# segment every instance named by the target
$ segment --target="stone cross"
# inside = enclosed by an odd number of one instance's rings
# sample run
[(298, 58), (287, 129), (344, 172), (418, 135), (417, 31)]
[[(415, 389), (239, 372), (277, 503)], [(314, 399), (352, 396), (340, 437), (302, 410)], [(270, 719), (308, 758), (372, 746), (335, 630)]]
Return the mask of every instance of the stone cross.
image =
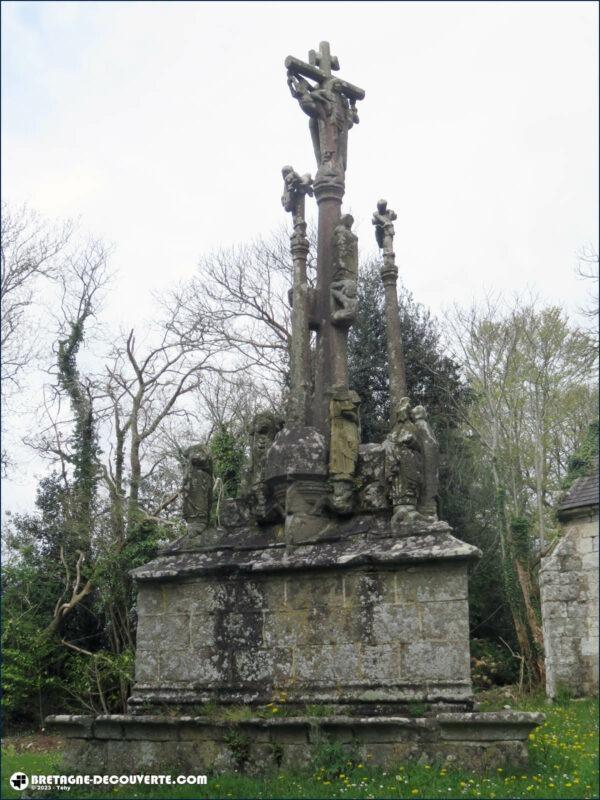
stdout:
[(374, 214), (372, 222), (375, 227), (375, 231), (377, 243), (383, 252), (383, 262), (380, 273), (383, 281), (385, 293), (385, 310), (387, 337), (389, 384), (390, 384), (391, 426), (395, 425), (397, 418), (397, 409), (400, 403), (407, 393), (405, 363), (401, 333), (397, 288), (398, 269), (395, 263), (395, 257), (393, 246), (395, 212), (387, 208), (387, 201), (383, 199), (377, 203), (377, 210)]
[(348, 326), (336, 324), (332, 317), (331, 288), (334, 281), (334, 232), (340, 221), (342, 200), (345, 188), (348, 131), (358, 120), (355, 103), (365, 97), (365, 91), (334, 75), (339, 69), (338, 59), (331, 54), (329, 43), (321, 42), (318, 52), (310, 50), (308, 63), (291, 56), (286, 57), (287, 80), (292, 95), (309, 118), (309, 127), (317, 164), (314, 191), (318, 206), (317, 272), (315, 297), (310, 324), (317, 333), (315, 350), (314, 391), (311, 423), (327, 437), (330, 431), (329, 403), (333, 387), (348, 387), (348, 369), (346, 353)]

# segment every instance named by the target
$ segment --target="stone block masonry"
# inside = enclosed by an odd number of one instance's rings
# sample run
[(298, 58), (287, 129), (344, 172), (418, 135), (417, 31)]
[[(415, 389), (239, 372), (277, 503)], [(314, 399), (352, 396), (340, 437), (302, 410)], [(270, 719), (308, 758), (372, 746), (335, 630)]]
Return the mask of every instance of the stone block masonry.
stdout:
[(534, 713), (495, 712), (491, 713), (441, 714), (436, 718), (376, 717), (298, 717), (267, 720), (256, 718), (235, 722), (188, 716), (180, 717), (115, 715), (109, 717), (59, 716), (47, 718), (52, 729), (66, 737), (65, 769), (93, 774), (130, 772), (132, 762), (139, 771), (171, 771), (176, 768), (182, 773), (196, 773), (201, 770), (217, 773), (238, 769), (251, 773), (259, 773), (278, 768), (294, 769), (311, 764), (324, 742), (339, 742), (349, 755), (373, 765), (390, 768), (404, 761), (445, 762), (471, 770), (480, 770), (510, 766), (526, 767), (528, 758), (526, 741), (529, 734), (543, 719), (543, 715)]
[(139, 583), (136, 673), (130, 708), (134, 711), (166, 703), (178, 705), (209, 703), (261, 705), (285, 697), (290, 704), (331, 703), (359, 707), (376, 703), (437, 702), (458, 703), (469, 709), (472, 694), (468, 643), (467, 558), (452, 560), (445, 558), (418, 563), (377, 564), (358, 566), (338, 564), (329, 568), (308, 567), (308, 561), (287, 562), (288, 568), (256, 574), (239, 572), (198, 575), (176, 580), (144, 580)]
[(550, 554), (543, 558), (540, 573), (540, 583), (546, 662), (546, 685), (548, 697), (554, 698), (561, 689), (575, 695), (592, 695), (598, 693), (599, 640), (598, 619), (598, 589), (599, 585), (598, 554), (598, 514), (597, 513), (578, 514), (565, 520), (563, 535)]

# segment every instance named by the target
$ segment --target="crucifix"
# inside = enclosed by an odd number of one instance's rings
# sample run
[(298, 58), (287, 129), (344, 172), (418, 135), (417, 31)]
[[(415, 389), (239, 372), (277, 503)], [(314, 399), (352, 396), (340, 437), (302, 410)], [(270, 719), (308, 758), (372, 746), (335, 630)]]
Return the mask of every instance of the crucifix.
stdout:
[[(355, 103), (365, 97), (364, 90), (334, 75), (339, 69), (338, 58), (332, 55), (328, 42), (321, 42), (318, 51), (310, 50), (308, 63), (291, 56), (286, 57), (287, 82), (292, 95), (309, 118), (309, 126), (317, 167), (313, 188), (318, 207), (317, 271), (315, 296), (310, 325), (317, 333), (315, 356), (315, 376), (311, 423), (327, 437), (330, 431), (329, 405), (334, 389), (348, 388), (347, 341), (351, 315), (339, 315), (339, 305), (332, 301), (332, 286), (336, 281), (335, 273), (346, 268), (340, 266), (336, 242), (342, 239), (342, 233), (350, 243), (354, 235), (347, 228), (346, 235), (340, 228), (341, 204), (345, 189), (348, 131), (358, 120)], [(350, 260), (356, 258), (352, 248), (346, 248)]]

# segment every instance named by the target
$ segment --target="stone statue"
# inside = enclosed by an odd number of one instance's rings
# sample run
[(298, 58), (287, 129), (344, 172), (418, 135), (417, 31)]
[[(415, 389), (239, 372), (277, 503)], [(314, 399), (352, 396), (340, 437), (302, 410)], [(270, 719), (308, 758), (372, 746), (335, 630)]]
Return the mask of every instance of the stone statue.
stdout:
[(341, 326), (349, 327), (356, 317), (357, 309), (358, 244), (358, 237), (350, 230), (354, 220), (350, 214), (345, 214), (341, 218), (333, 233), (333, 270), (332, 281), (330, 290), (332, 323)]
[(359, 411), (360, 400), (357, 393), (342, 387), (333, 387), (330, 402), (330, 416), (331, 432), (329, 466), (330, 481), (332, 489), (331, 506), (334, 511), (341, 514), (351, 513), (353, 509), (353, 482), (358, 460), (360, 436), (359, 417)]
[(385, 454), (385, 471), (393, 508), (392, 527), (396, 528), (404, 523), (419, 522), (426, 522), (425, 517), (416, 510), (423, 484), (423, 454), (417, 428), (410, 416), (410, 400), (404, 396), (395, 410), (395, 425), (384, 442)]
[(271, 512), (268, 493), (264, 481), (263, 471), (266, 453), (283, 424), (283, 420), (275, 413), (268, 411), (262, 411), (255, 415), (248, 429), (250, 437), (250, 464), (243, 481), (242, 491), (249, 496), (252, 513), (259, 522), (268, 521), (272, 515)]
[(294, 228), (300, 223), (305, 223), (304, 214), (304, 204), (300, 202), (307, 194), (313, 196), (312, 179), (310, 174), (299, 175), (291, 166), (287, 165), (282, 168), (282, 174), (284, 181), (284, 189), (282, 197), (282, 204), (286, 212), (292, 213)]
[(384, 256), (393, 254), (393, 247), (394, 227), (393, 223), (397, 218), (396, 213), (392, 210), (387, 208), (387, 201), (382, 199), (377, 202), (377, 212), (374, 213), (372, 223), (375, 227), (376, 240), (379, 247), (383, 251)]
[(434, 521), (438, 520), (438, 506), (437, 502), (439, 482), (439, 446), (428, 421), (425, 408), (419, 405), (413, 408), (412, 415), (416, 428), (423, 456), (423, 482), (419, 499), (418, 510), (422, 515)]
[(377, 243), (383, 252), (383, 262), (380, 273), (384, 287), (385, 299), (385, 318), (387, 338), (388, 368), (391, 408), (391, 426), (395, 424), (395, 412), (403, 398), (407, 395), (406, 374), (397, 290), (398, 269), (396, 265), (393, 247), (395, 212), (388, 208), (386, 200), (382, 199), (377, 202), (377, 210), (374, 214), (372, 221), (374, 226)]
[(212, 503), (213, 481), (213, 467), (212, 456), (205, 446), (198, 444), (190, 447), (184, 453), (186, 459), (182, 491), (183, 501), (183, 516), (188, 524), (188, 528), (194, 532), (200, 532), (206, 529), (209, 524)]
[(321, 167), (337, 168), (345, 171), (347, 164), (347, 153), (348, 131), (358, 119), (354, 99), (349, 99), (342, 93), (343, 83), (332, 77), (321, 85), (314, 86), (302, 77), (288, 70), (288, 83), (292, 96), (297, 99), (301, 108), (310, 118), (309, 127), (317, 164)]

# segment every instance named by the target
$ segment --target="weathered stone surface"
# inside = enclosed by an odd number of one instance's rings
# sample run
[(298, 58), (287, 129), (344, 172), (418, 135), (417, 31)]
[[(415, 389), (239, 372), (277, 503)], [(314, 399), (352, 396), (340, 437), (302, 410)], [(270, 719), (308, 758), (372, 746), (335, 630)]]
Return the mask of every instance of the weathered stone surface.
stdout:
[(598, 558), (594, 550), (598, 542), (598, 516), (597, 512), (591, 515), (586, 508), (581, 515), (572, 511), (563, 523), (563, 534), (552, 551), (542, 559), (540, 574), (540, 590), (546, 662), (546, 689), (549, 696), (554, 697), (562, 688), (577, 695), (597, 694), (598, 690)]
[[(131, 701), (132, 707), (145, 702), (171, 702), (192, 692), (190, 702), (200, 702), (199, 693), (208, 692), (216, 698), (237, 697), (239, 701), (268, 702), (279, 691), (285, 690), (297, 699), (360, 703), (379, 697), (389, 700), (423, 700), (430, 696), (451, 702), (470, 697), (470, 672), (468, 650), (467, 561), (433, 557), (434, 543), (422, 536), (414, 538), (429, 555), (428, 561), (373, 564), (374, 546), (370, 546), (370, 564), (336, 563), (334, 570), (303, 562), (301, 572), (254, 570), (254, 574), (207, 572), (183, 583), (163, 581), (164, 601), (158, 606), (168, 611), (144, 616), (142, 642), (155, 641), (158, 660), (146, 644), (138, 653), (138, 676)], [(407, 538), (381, 547), (382, 556), (389, 559), (397, 545), (400, 552), (412, 552)], [(444, 557), (454, 546), (451, 540), (441, 538), (448, 549), (441, 548)], [(179, 613), (185, 602), (194, 610), (187, 614)], [(313, 551), (319, 554), (328, 546), (322, 544)], [(281, 562), (289, 567), (293, 554)]]
[(208, 525), (212, 503), (213, 475), (212, 456), (205, 446), (198, 444), (188, 448), (185, 453), (186, 461), (182, 491), (183, 503), (183, 516), (188, 524), (188, 530), (198, 533), (202, 532)]
[[(395, 766), (399, 760), (418, 760), (425, 763), (444, 761), (471, 769), (483, 769), (510, 764), (523, 766), (527, 764), (526, 736), (545, 719), (542, 714), (497, 712), (486, 714), (443, 714), (427, 718), (408, 718), (396, 716), (366, 717), (339, 716), (315, 717), (300, 716), (275, 719), (253, 718), (237, 722), (190, 716), (171, 717), (163, 715), (140, 717), (125, 714), (97, 718), (93, 725), (95, 738), (81, 738), (81, 733), (90, 730), (90, 717), (49, 717), (46, 722), (51, 731), (59, 731), (68, 738), (65, 755), (68, 767), (74, 771), (90, 771), (95, 774), (130, 771), (132, 763), (147, 772), (167, 772), (176, 767), (179, 772), (220, 772), (238, 769), (250, 773), (261, 773), (280, 766), (285, 769), (310, 767), (317, 747), (325, 741), (337, 741), (370, 763), (386, 767)], [(246, 748), (242, 753), (235, 744), (246, 741)]]

